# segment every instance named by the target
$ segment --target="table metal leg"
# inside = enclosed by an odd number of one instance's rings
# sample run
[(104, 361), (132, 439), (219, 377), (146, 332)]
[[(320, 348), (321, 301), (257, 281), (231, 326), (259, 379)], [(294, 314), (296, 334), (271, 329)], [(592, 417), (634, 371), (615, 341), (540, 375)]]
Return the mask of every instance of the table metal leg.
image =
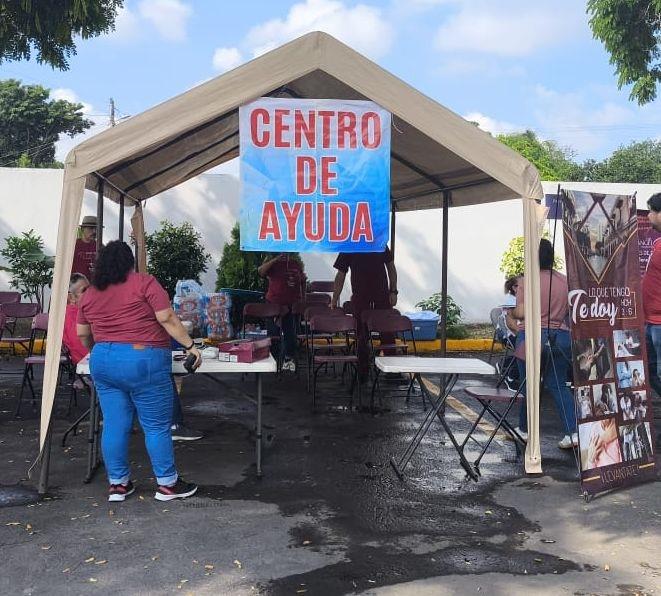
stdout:
[(444, 388), (436, 401), (426, 388), (419, 373), (415, 377), (421, 389), (423, 396), (426, 394), (432, 406), (426, 415), (413, 438), (402, 456), (400, 457), (398, 462), (391, 458), (390, 463), (398, 477), (402, 480), (404, 476), (403, 472), (424, 437), (427, 433), (434, 419), (438, 418), (459, 456), (461, 465), (469, 476), (475, 481), (478, 477), (471, 465), (465, 457), (461, 448), (448, 425), (444, 415), (446, 400), (453, 388), (458, 378), (458, 375), (449, 375), (445, 384), (440, 385)]
[(260, 373), (256, 373), (257, 379), (257, 411), (256, 434), (256, 472), (258, 477), (262, 476), (261, 458), (262, 442), (262, 377)]
[(99, 428), (99, 409), (97, 392), (93, 385), (90, 392), (90, 417), (88, 435), (88, 452), (87, 473), (83, 483), (90, 483), (99, 465), (98, 454)]

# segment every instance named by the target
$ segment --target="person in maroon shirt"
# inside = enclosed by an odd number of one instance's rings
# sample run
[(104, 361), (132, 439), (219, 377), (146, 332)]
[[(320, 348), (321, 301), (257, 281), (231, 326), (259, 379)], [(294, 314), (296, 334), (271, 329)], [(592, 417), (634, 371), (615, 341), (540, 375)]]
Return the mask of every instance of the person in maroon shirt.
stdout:
[(91, 279), (97, 252), (97, 245), (96, 241), (97, 235), (97, 218), (94, 216), (84, 216), (80, 227), (81, 233), (81, 237), (76, 240), (72, 269), (72, 273), (78, 273), (84, 275), (87, 279)]
[[(643, 304), (646, 323), (646, 338), (650, 379), (650, 384), (656, 393), (661, 396), (661, 239), (656, 239), (642, 281)], [(656, 193), (649, 198), (647, 204), (649, 209), (648, 218), (653, 229), (661, 233), (661, 193)], [(661, 431), (657, 436), (657, 448), (661, 448)]]
[(90, 373), (98, 395), (104, 419), (102, 438), (103, 458), (109, 481), (109, 501), (121, 501), (134, 492), (128, 457), (131, 430), (135, 412), (144, 431), (146, 445), (158, 486), (155, 498), (161, 501), (187, 497), (196, 492), (197, 486), (185, 482), (178, 476), (174, 460), (171, 429), (174, 395), (172, 379), (171, 337), (179, 342), (188, 354), (194, 356), (194, 368), (201, 364), (201, 355), (171, 307), (168, 294), (153, 276), (134, 272), (134, 256), (127, 243), (117, 240), (100, 249), (96, 262), (92, 284), (80, 298), (77, 326), (77, 333), (83, 345), (91, 349)]
[[(358, 372), (360, 382), (367, 381), (369, 361), (369, 348), (367, 331), (361, 320), (361, 314), (365, 311), (371, 309), (387, 309), (396, 306), (398, 293), (397, 286), (397, 274), (391, 250), (387, 247), (384, 251), (371, 253), (340, 253), (333, 266), (337, 271), (331, 307), (337, 309), (347, 272), (351, 271), (351, 287), (352, 291), (351, 302), (357, 326), (357, 353), (359, 361)], [(394, 344), (394, 336), (382, 335), (381, 340), (385, 343)]]
[(291, 255), (287, 253), (282, 253), (277, 256), (264, 262), (258, 269), (259, 276), (268, 278), (268, 287), (266, 297), (267, 302), (283, 306), (289, 307), (289, 312), (282, 317), (282, 330), (284, 338), (284, 361), (282, 366), (283, 370), (295, 371), (296, 330), (295, 319), (291, 311), (291, 307), (294, 303), (303, 301), (305, 294), (305, 285), (306, 281), (303, 265), (297, 255)]

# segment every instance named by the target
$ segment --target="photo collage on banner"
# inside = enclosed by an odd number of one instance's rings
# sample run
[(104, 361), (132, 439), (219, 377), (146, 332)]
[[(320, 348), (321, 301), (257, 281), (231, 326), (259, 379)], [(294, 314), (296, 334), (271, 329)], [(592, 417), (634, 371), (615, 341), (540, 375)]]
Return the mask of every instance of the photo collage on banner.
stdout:
[(635, 197), (574, 191), (562, 191), (563, 219), (569, 293), (573, 370), (578, 428), (582, 487), (586, 493), (592, 494), (656, 478), (655, 471), (651, 400), (649, 390), (640, 276)]

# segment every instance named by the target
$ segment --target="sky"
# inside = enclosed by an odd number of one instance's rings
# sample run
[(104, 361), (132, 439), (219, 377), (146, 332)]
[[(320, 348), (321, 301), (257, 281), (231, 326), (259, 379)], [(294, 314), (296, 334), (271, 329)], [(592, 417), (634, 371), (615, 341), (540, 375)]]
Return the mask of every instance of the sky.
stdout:
[(661, 99), (642, 108), (628, 100), (629, 89), (618, 90), (609, 58), (599, 41), (593, 41), (583, 0), (437, 0), (327, 0), (222, 2), (218, 0), (126, 0), (117, 20), (115, 32), (90, 40), (77, 40), (77, 54), (70, 59), (70, 71), (61, 72), (32, 61), (0, 64), (0, 78), (20, 78), (25, 84), (41, 84), (51, 89), (53, 97), (79, 101), (95, 126), (82, 137), (61, 139), (56, 156), (61, 160), (74, 144), (108, 126), (109, 98), (114, 98), (120, 119), (134, 115), (307, 32), (321, 30), (331, 34), (440, 103), (493, 134), (529, 129), (574, 151), (578, 159), (603, 159), (619, 146), (638, 139), (661, 138)]

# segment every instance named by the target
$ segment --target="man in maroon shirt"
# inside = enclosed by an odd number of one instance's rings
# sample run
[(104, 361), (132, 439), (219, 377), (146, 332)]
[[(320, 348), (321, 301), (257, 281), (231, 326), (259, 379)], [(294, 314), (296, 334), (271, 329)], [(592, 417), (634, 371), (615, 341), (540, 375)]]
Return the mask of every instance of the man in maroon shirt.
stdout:
[[(334, 266), (337, 270), (335, 285), (331, 306), (337, 308), (347, 272), (351, 271), (351, 287), (352, 291), (351, 302), (358, 329), (357, 336), (357, 353), (359, 360), (358, 374), (361, 382), (367, 380), (369, 361), (369, 348), (367, 331), (361, 320), (361, 314), (365, 311), (371, 309), (385, 309), (393, 307), (397, 304), (397, 274), (391, 250), (387, 247), (384, 251), (375, 253), (340, 253), (335, 261)], [(394, 337), (383, 335), (380, 339), (385, 343), (394, 344)]]
[(81, 232), (81, 238), (76, 240), (72, 269), (72, 273), (78, 273), (84, 275), (87, 279), (91, 279), (91, 275), (96, 257), (97, 249), (96, 241), (97, 233), (97, 218), (94, 216), (84, 216), (80, 226)]
[[(643, 302), (646, 324), (646, 334), (650, 379), (650, 384), (656, 393), (661, 397), (661, 239), (656, 239), (642, 281)], [(647, 204), (649, 209), (648, 218), (652, 227), (657, 231), (661, 232), (661, 193), (656, 193), (649, 198)], [(657, 437), (657, 448), (661, 447), (661, 432)]]

